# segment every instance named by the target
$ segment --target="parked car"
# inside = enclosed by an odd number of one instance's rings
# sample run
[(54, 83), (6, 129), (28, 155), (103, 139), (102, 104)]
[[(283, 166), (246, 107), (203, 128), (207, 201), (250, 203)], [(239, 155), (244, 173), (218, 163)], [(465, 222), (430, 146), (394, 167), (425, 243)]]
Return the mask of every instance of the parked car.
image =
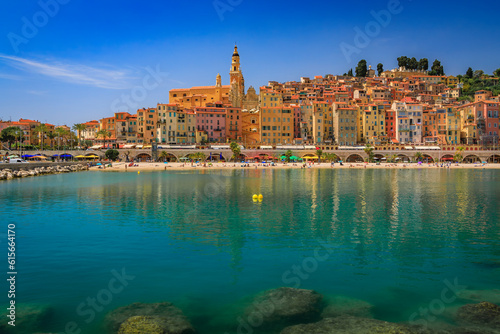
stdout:
[(29, 162), (23, 159), (19, 158), (10, 158), (9, 161), (9, 163), (29, 163)]

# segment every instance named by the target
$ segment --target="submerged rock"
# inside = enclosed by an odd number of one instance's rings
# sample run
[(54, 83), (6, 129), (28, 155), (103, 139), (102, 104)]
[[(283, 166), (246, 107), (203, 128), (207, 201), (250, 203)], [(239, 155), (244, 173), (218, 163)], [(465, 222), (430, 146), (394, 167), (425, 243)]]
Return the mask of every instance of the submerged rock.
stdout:
[(500, 329), (500, 308), (498, 305), (488, 302), (483, 302), (476, 304), (468, 304), (459, 308), (459, 309), (456, 315), (456, 319), (458, 323), (466, 324), (470, 324), (474, 325), (483, 326), (495, 329)]
[(327, 318), (315, 323), (298, 325), (285, 328), (280, 334), (350, 334), (354, 333), (359, 334), (413, 334), (430, 333), (429, 331), (418, 329), (413, 329), (405, 325), (393, 323), (372, 319), (349, 316), (343, 316), (335, 318)]
[(318, 293), (312, 290), (298, 289), (283, 287), (281, 288), (269, 290), (256, 297), (253, 302), (245, 311), (246, 320), (254, 327), (275, 328), (282, 328), (290, 325), (315, 321), (319, 320), (319, 317), (322, 305), (322, 296)]
[(361, 300), (344, 296), (336, 296), (327, 300), (327, 305), (321, 314), (321, 318), (332, 318), (344, 315), (349, 315), (358, 317), (369, 318), (373, 318), (372, 310), (374, 306), (366, 301)]
[(30, 334), (40, 330), (46, 328), (53, 315), (53, 310), (49, 305), (26, 304), (20, 304), (16, 306), (15, 327), (11, 326), (6, 322), (11, 321), (7, 316), (10, 312), (2, 312), (1, 316), (2, 320), (0, 324), (0, 333), (28, 333)]
[(168, 334), (172, 332), (169, 329), (168, 325), (164, 319), (159, 317), (153, 316), (135, 316), (129, 318), (123, 323), (121, 325), (118, 331), (118, 334), (135, 334), (139, 333), (158, 334)]
[[(149, 304), (141, 303), (136, 303), (116, 309), (108, 314), (105, 319), (105, 324), (108, 330), (112, 333), (144, 333), (139, 331), (133, 332), (132, 329), (141, 326), (150, 326), (155, 329), (156, 327), (166, 329), (165, 333), (172, 334), (190, 334), (195, 332), (191, 324), (181, 310), (176, 307), (171, 303), (164, 302), (162, 303), (153, 303)], [(121, 325), (127, 323), (125, 327), (121, 328)]]

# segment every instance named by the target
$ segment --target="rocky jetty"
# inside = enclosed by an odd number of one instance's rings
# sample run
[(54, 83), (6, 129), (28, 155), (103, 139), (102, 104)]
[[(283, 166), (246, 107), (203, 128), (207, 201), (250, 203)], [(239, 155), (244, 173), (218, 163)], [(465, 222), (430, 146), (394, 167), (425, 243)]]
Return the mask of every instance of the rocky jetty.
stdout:
[(195, 332), (193, 327), (183, 312), (171, 303), (165, 302), (161, 303), (154, 303), (150, 304), (140, 303), (136, 303), (116, 309), (108, 314), (105, 319), (105, 325), (109, 333), (118, 333), (122, 334), (135, 333), (150, 333), (154, 334), (158, 333), (179, 334), (191, 334)]
[(63, 173), (77, 172), (80, 171), (87, 170), (86, 166), (79, 164), (78, 165), (64, 166), (60, 166), (58, 165), (54, 166), (40, 167), (36, 167), (32, 169), (27, 168), (23, 168), (19, 170), (15, 170), (7, 168), (0, 170), (0, 180), (9, 180), (15, 178), (22, 178), (34, 176)]

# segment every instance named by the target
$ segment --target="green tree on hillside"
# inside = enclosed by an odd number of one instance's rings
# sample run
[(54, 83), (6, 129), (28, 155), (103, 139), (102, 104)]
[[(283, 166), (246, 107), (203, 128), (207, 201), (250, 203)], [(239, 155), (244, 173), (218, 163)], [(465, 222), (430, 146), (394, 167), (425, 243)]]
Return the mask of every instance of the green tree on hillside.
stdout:
[(444, 74), (444, 67), (442, 66), (440, 61), (436, 59), (433, 63), (432, 67), (431, 68), (430, 75), (439, 76), (443, 76)]
[(473, 77), (476, 78), (480, 78), (484, 75), (484, 71), (480, 70), (476, 70), (475, 72), (474, 70), (474, 74)]
[(366, 77), (368, 69), (367, 68), (367, 64), (366, 60), (362, 59), (363, 60), (360, 60), (355, 70), (356, 72), (356, 77)]
[(413, 57), (409, 60), (408, 65), (408, 69), (413, 70), (414, 70), (418, 69), (419, 63), (415, 57)]
[(471, 79), (472, 78), (474, 73), (472, 68), (470, 66), (466, 72), (465, 77), (469, 79)]
[(496, 77), (500, 77), (500, 68), (496, 70), (493, 72), (493, 75)]
[(379, 78), (384, 71), (383, 66), (383, 65), (384, 64), (380, 63), (377, 66), (377, 70)]
[(403, 67), (408, 68), (409, 64), (409, 58), (405, 56), (402, 56), (397, 58), (398, 63), (398, 67)]
[(422, 71), (427, 71), (429, 67), (429, 63), (427, 58), (421, 58), (419, 62), (418, 69)]
[(353, 69), (352, 68), (348, 71), (347, 76), (353, 77)]

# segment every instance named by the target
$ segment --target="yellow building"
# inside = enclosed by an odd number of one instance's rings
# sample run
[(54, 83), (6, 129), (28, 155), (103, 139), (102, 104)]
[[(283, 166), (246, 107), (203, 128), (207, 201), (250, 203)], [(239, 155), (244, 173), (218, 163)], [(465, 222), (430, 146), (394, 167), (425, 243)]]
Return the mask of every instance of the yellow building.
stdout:
[(338, 145), (343, 146), (352, 146), (356, 145), (357, 141), (357, 112), (356, 108), (342, 108), (335, 104), (333, 106), (333, 115), (334, 131), (335, 139)]
[(242, 137), (244, 146), (258, 144), (260, 141), (260, 111), (256, 110), (257, 109), (251, 110), (244, 109), (241, 114), (242, 122)]
[(333, 114), (332, 107), (330, 104), (322, 102), (313, 102), (312, 125), (312, 132), (315, 143), (333, 143), (334, 139), (333, 122)]
[(459, 79), (457, 77), (451, 76), (446, 76), (448, 77), (443, 77), (443, 82), (444, 82), (449, 86), (454, 86), (458, 84), (459, 83)]
[(452, 107), (448, 107), (446, 111), (446, 140), (447, 144), (460, 144), (461, 134), (461, 124), (460, 113), (456, 109)]
[(202, 86), (183, 89), (174, 89), (169, 92), (169, 104), (178, 104), (186, 108), (199, 107), (205, 107), (207, 103), (213, 103), (218, 102), (229, 103), (230, 86), (228, 85), (222, 86), (220, 73), (217, 77), (215, 86)]
[(157, 112), (156, 108), (145, 108), (137, 110), (137, 142), (141, 144), (149, 144), (156, 141), (157, 126), (156, 121), (157, 123)]
[(257, 103), (255, 91), (253, 88), (249, 91), (248, 102), (245, 93), (245, 89), (244, 78), (241, 69), (240, 62), (240, 58), (237, 47), (235, 45), (232, 57), (231, 67), (229, 72), (230, 78), (230, 85), (222, 85), (222, 79), (220, 74), (216, 75), (216, 86), (201, 86), (189, 88), (175, 89), (170, 90), (169, 95), (169, 104), (178, 104), (184, 108), (205, 107), (208, 103), (229, 104), (235, 107), (255, 107)]
[(284, 107), (282, 95), (269, 89), (265, 90), (261, 89), (260, 100), (260, 107), (261, 143), (274, 144), (284, 144), (293, 142), (294, 126), (293, 128), (294, 121), (291, 107)]

